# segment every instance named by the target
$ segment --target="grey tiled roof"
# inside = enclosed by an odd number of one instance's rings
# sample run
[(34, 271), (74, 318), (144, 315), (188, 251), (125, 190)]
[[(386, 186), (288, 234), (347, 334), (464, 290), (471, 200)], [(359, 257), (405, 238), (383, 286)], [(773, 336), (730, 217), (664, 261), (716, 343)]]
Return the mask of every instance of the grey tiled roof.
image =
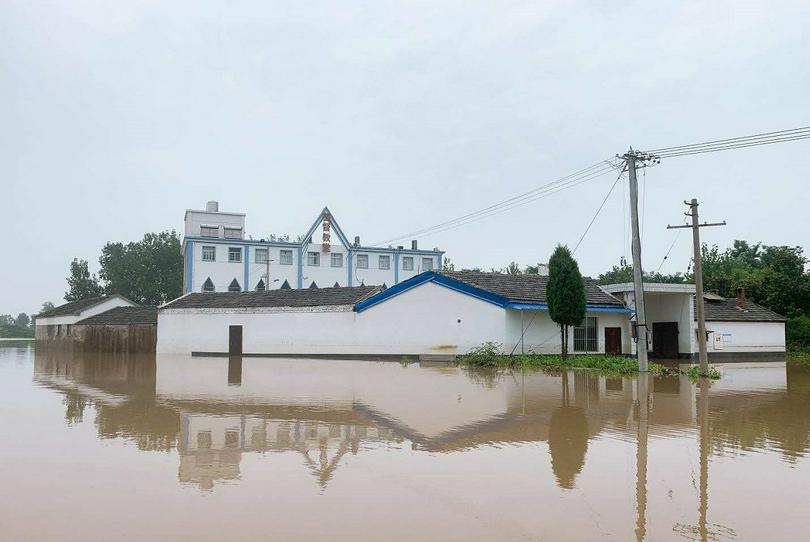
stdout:
[(63, 316), (77, 314), (86, 309), (104, 301), (110, 296), (100, 296), (98, 297), (88, 298), (66, 303), (47, 311), (42, 312), (35, 316), (39, 317), (37, 318)]
[(708, 321), (761, 321), (784, 322), (786, 318), (771, 310), (750, 301), (746, 301), (746, 309), (742, 310), (738, 307), (736, 298), (728, 298), (721, 300), (709, 300), (704, 298), (705, 318)]
[(123, 307), (117, 307), (96, 315), (81, 320), (75, 325), (156, 325), (157, 321), (157, 307), (153, 306), (137, 306), (131, 307), (125, 306)]
[(338, 305), (353, 305), (379, 290), (378, 286), (360, 286), (358, 287), (326, 288), (282, 289), (266, 291), (236, 292), (192, 293), (177, 299), (161, 307), (173, 309), (213, 308), (252, 308), (289, 307), (304, 307)]
[[(546, 304), (546, 289), (548, 281), (548, 276), (527, 274), (513, 275), (501, 273), (468, 271), (452, 272), (442, 271), (440, 274), (463, 282), (470, 285), (507, 299), (511, 302), (520, 303), (535, 303)], [(587, 305), (623, 306), (619, 300), (600, 288), (595, 280), (584, 277)]]

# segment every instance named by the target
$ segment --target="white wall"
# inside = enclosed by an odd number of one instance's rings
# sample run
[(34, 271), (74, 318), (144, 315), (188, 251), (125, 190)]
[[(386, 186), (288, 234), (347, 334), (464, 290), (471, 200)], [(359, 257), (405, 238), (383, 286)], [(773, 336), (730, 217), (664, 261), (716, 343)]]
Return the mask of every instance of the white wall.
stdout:
[(105, 300), (97, 305), (87, 308), (78, 315), (69, 315), (50, 317), (36, 318), (35, 323), (37, 326), (74, 324), (80, 320), (99, 314), (120, 306), (132, 306), (136, 305), (120, 297), (115, 296)]
[(348, 306), (339, 311), (231, 312), (204, 310), (160, 310), (158, 317), (158, 340), (157, 349), (158, 353), (228, 352), (228, 326), (243, 325), (243, 352), (248, 353), (344, 354), (432, 354), (465, 352), (485, 341), (503, 342), (505, 330), (505, 311), (499, 307), (431, 283), (426, 283), (358, 314)]
[[(781, 322), (731, 322), (707, 321), (707, 331), (712, 331), (707, 342), (708, 352), (785, 352), (785, 324)], [(718, 336), (722, 337), (722, 348), (715, 342)]]
[[(520, 310), (506, 310), (507, 325), (507, 339), (502, 348), (507, 352), (521, 353), (521, 326), (525, 327), (526, 331), (523, 338), (523, 350), (527, 353), (551, 354), (560, 353), (560, 327), (549, 318), (548, 311), (524, 311), (522, 324)], [(588, 312), (586, 316), (597, 318), (597, 337), (598, 347), (597, 352), (605, 353), (604, 328), (609, 327), (619, 327), (622, 331), (622, 353), (630, 354), (629, 335), (629, 317), (628, 313)], [(569, 328), (569, 352), (574, 353), (574, 335), (573, 328)]]
[(219, 237), (224, 236), (223, 228), (226, 226), (231, 227), (237, 227), (242, 229), (242, 234), (244, 235), (245, 218), (244, 214), (236, 213), (212, 212), (193, 210), (187, 210), (185, 217), (185, 236), (200, 236), (200, 226), (204, 225), (208, 226), (215, 225), (219, 226)]

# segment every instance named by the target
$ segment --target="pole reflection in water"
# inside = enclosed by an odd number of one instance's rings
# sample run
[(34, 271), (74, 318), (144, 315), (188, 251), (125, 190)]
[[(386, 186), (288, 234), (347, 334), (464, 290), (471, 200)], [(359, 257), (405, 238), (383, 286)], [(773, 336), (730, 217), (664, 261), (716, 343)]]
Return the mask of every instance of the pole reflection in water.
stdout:
[(649, 411), (649, 392), (651, 376), (647, 373), (640, 373), (636, 382), (637, 394), (636, 406), (638, 423), (636, 463), (636, 503), (637, 513), (635, 534), (638, 541), (646, 540), (647, 479), (647, 454)]
[[(65, 517), (49, 514), (65, 497), (30, 484), (30, 476), (55, 481), (93, 509), (145, 538), (165, 536), (165, 531), (148, 531), (152, 523), (168, 530), (172, 519), (199, 508), (188, 538), (227, 539), (221, 527), (235, 517), (246, 523), (229, 527), (258, 535), (272, 522), (276, 539), (312, 538), (328, 524), (335, 539), (371, 540), (384, 531), (390, 539), (494, 539), (731, 540), (738, 532), (741, 539), (807, 538), (795, 520), (796, 503), (805, 498), (810, 479), (810, 372), (793, 368), (727, 371), (722, 381), (692, 383), (687, 377), (611, 377), (584, 370), (514, 374), (470, 372), (457, 367), (434, 367), (339, 360), (228, 358), (75, 356), (37, 351), (33, 375), (6, 372), (0, 380), (0, 418), (16, 427), (15, 440), (0, 448), (1, 462), (18, 466), (0, 473), (5, 487), (21, 488), (0, 512), (4, 539), (30, 539), (21, 511), (43, 511), (37, 523), (62, 530)], [(129, 509), (115, 509), (116, 493), (99, 494), (99, 487), (126, 485), (118, 471), (143, 474), (127, 478)], [(84, 505), (64, 512), (85, 527), (79, 534), (98, 539)], [(762, 482), (750, 483), (752, 470), (774, 487), (761, 499)], [(754, 502), (762, 509), (758, 517), (740, 512)], [(87, 437), (106, 440), (104, 447), (88, 445)], [(131, 522), (132, 509), (151, 521)], [(25, 441), (39, 444), (15, 455)]]

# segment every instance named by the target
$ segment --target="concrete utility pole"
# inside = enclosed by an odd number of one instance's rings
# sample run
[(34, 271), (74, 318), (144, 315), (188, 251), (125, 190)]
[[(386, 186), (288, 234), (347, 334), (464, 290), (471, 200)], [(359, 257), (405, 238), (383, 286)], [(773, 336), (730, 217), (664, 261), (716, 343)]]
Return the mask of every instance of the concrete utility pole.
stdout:
[(705, 375), (708, 371), (706, 324), (705, 323), (703, 281), (701, 251), (701, 247), (699, 230), (701, 227), (720, 226), (725, 226), (727, 222), (715, 223), (699, 223), (698, 211), (698, 200), (693, 198), (691, 201), (683, 201), (690, 208), (690, 212), (684, 214), (692, 217), (692, 225), (670, 226), (668, 224), (667, 229), (674, 229), (691, 228), (693, 235), (694, 267), (695, 274), (696, 296), (696, 308), (698, 324), (699, 361), (701, 373)]
[(622, 157), (625, 161), (629, 176), (631, 220), (633, 273), (637, 346), (637, 354), (640, 372), (644, 373), (648, 371), (648, 338), (643, 288), (643, 273), (641, 261), (641, 245), (638, 214), (638, 187), (636, 171), (638, 161), (657, 160), (655, 157), (634, 151), (632, 148)]

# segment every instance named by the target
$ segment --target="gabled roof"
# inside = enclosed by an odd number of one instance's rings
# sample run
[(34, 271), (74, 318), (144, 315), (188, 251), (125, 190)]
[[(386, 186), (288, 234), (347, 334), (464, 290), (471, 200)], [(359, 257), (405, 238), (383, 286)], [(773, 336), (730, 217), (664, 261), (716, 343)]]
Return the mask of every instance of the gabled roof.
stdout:
[[(465, 271), (459, 272), (438, 272), (428, 271), (411, 278), (372, 296), (356, 305), (355, 310), (359, 312), (424, 283), (431, 282), (506, 308), (547, 310), (546, 289), (549, 276), (539, 275), (511, 275), (507, 274)], [(585, 278), (585, 283), (587, 310), (613, 312), (630, 312), (619, 300), (601, 289), (593, 279)]]
[(746, 301), (746, 309), (739, 309), (736, 298), (721, 298), (718, 300), (704, 297), (705, 321), (732, 321), (785, 322), (786, 318), (771, 310), (750, 301)]
[(161, 310), (166, 309), (228, 308), (261, 308), (284, 307), (309, 307), (320, 306), (353, 305), (378, 291), (379, 287), (373, 286), (312, 289), (282, 289), (266, 291), (228, 292), (198, 292), (187, 294), (165, 305), (161, 306)]
[(79, 315), (85, 310), (95, 306), (113, 298), (119, 298), (130, 303), (134, 306), (136, 304), (124, 297), (118, 294), (106, 296), (101, 296), (83, 299), (66, 303), (47, 311), (45, 311), (36, 315), (37, 318), (42, 318), (73, 315)]
[(125, 306), (114, 308), (99, 314), (81, 320), (75, 325), (156, 325), (157, 321), (157, 307), (153, 306)]
[(340, 241), (347, 249), (351, 248), (349, 242), (328, 207), (324, 207), (318, 217), (303, 237), (301, 245), (306, 245), (317, 227), (322, 221), (325, 215), (329, 217), (330, 231), (334, 231)]

